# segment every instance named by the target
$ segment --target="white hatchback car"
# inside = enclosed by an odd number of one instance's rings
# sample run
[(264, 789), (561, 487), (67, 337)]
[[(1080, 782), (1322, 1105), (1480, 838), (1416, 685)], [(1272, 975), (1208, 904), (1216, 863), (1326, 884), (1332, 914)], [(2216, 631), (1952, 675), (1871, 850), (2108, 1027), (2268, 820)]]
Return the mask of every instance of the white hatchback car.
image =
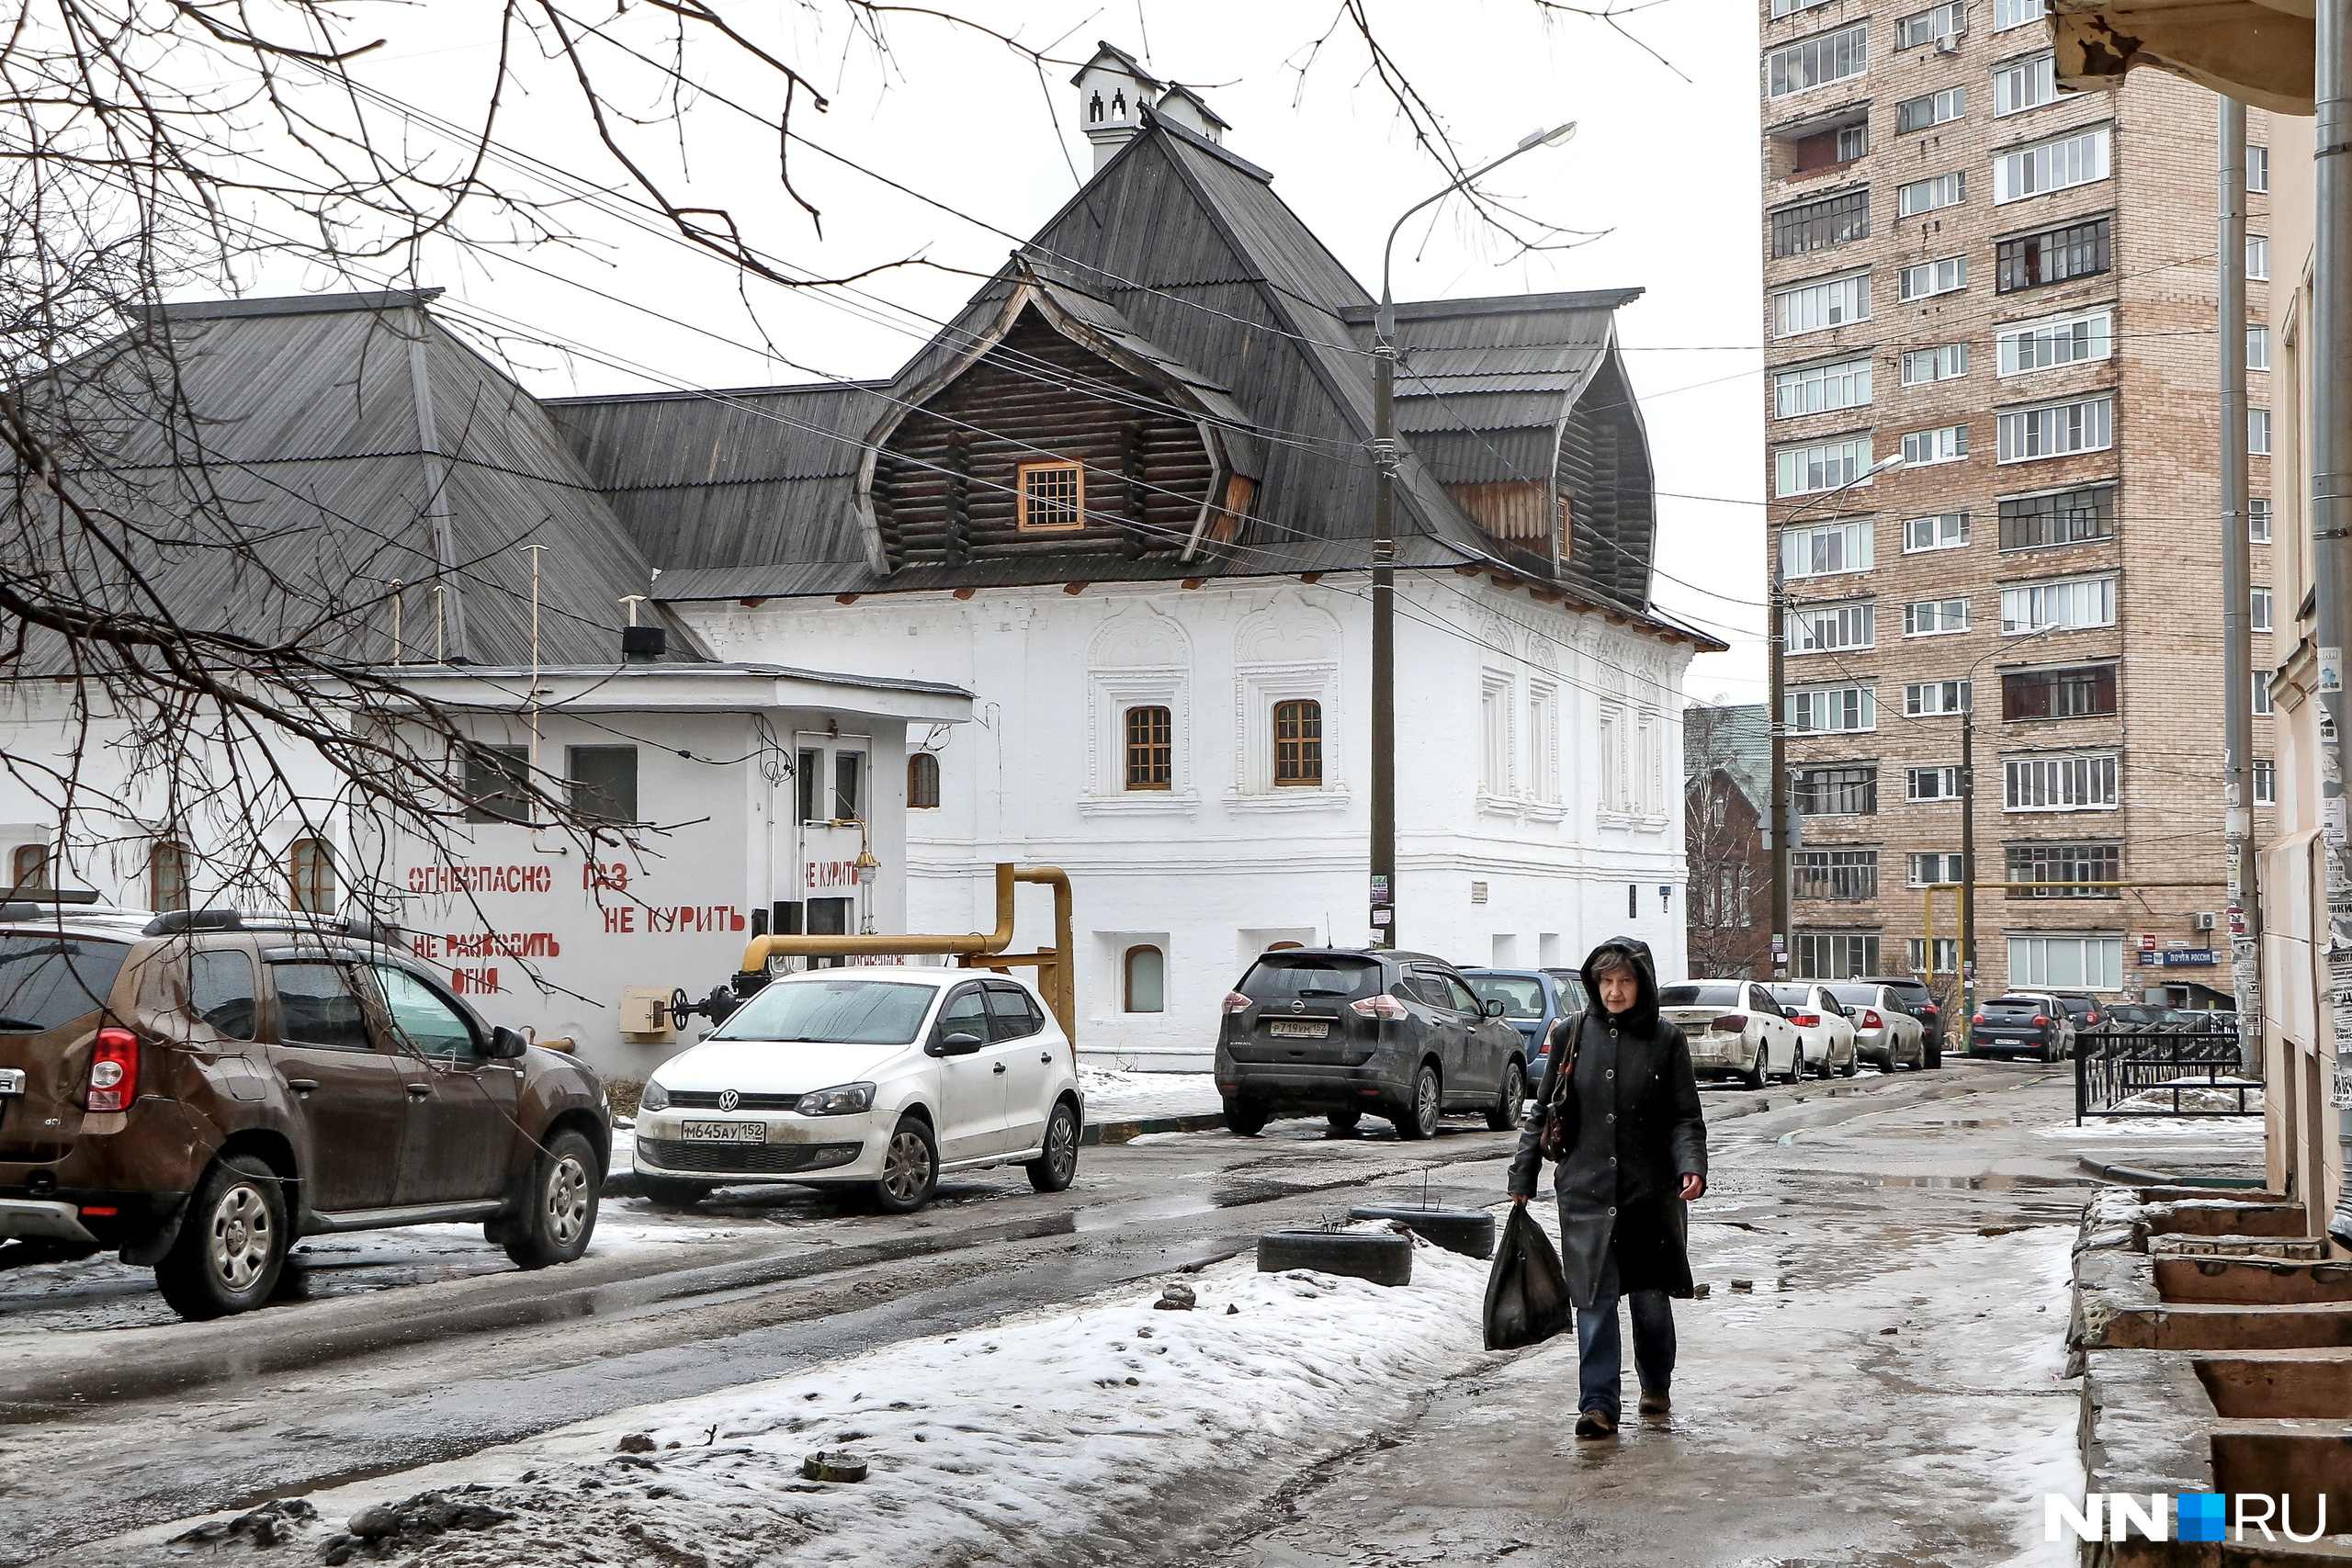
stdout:
[(1022, 1163), (1038, 1191), (1061, 1191), (1075, 1178), (1083, 1108), (1072, 1046), (1034, 989), (1019, 981), (962, 969), (826, 969), (778, 978), (752, 998), (702, 1042), (662, 1065), (646, 1082), (636, 1127), (635, 1167), (656, 1201), (692, 1202), (716, 1186), (771, 1181), (865, 1188), (882, 1211), (909, 1213), (929, 1201), (942, 1171)]

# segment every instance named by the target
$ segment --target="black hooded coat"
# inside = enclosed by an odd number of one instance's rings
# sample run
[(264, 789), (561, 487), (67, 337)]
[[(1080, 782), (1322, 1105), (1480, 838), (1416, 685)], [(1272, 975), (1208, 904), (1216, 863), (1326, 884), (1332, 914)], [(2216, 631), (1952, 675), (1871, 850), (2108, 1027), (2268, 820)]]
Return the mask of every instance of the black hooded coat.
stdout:
[[(1584, 1016), (1574, 1083), (1577, 1112), (1574, 1147), (1555, 1171), (1563, 1268), (1575, 1304), (1590, 1308), (1611, 1246), (1617, 1249), (1622, 1291), (1661, 1290), (1686, 1299), (1694, 1294), (1687, 1250), (1687, 1211), (1679, 1188), (1680, 1176), (1708, 1171), (1704, 1119), (1685, 1037), (1677, 1025), (1660, 1019), (1653, 959), (1645, 942), (1619, 936), (1595, 949), (1581, 971), (1594, 1008)], [(1542, 1108), (1550, 1100), (1552, 1073), (1566, 1052), (1551, 1050), (1544, 1077), (1524, 1116), (1519, 1146), (1509, 1174), (1509, 1192), (1532, 1197), (1541, 1168)], [(1630, 957), (1639, 980), (1636, 1002), (1625, 1013), (1611, 1014), (1600, 1008), (1594, 962), (1613, 950)]]

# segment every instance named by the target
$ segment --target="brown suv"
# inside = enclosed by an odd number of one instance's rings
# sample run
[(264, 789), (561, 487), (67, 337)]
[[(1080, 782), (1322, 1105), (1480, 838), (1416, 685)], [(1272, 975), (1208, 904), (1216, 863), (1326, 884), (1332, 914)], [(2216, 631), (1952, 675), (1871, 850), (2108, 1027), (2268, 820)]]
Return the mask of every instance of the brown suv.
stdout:
[(291, 1241), (305, 1235), (474, 1220), (525, 1269), (574, 1260), (589, 1244), (609, 1148), (609, 1119), (601, 1080), (582, 1065), (485, 1023), (390, 933), (360, 917), (255, 916), (212, 909), (156, 915), (96, 907), (94, 895), (64, 893), (0, 905), (0, 1235), (68, 1256), (117, 1247), (127, 1264), (153, 1266), (164, 1296), (184, 1317), (209, 1318), (254, 1307), (271, 1296)]

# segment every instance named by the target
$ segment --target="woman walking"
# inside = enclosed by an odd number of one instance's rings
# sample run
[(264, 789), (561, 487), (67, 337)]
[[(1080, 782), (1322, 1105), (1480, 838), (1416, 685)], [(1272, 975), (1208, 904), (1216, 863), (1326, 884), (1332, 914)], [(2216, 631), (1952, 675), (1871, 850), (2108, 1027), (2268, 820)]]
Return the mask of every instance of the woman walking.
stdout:
[(1623, 1393), (1618, 1299), (1630, 1296), (1641, 1414), (1667, 1414), (1677, 1346), (1669, 1298), (1694, 1295), (1688, 1258), (1686, 1205), (1705, 1192), (1707, 1163), (1704, 1121), (1685, 1038), (1677, 1025), (1660, 1020), (1652, 956), (1645, 942), (1620, 936), (1595, 948), (1581, 970), (1592, 1010), (1555, 1026), (1544, 1078), (1525, 1118), (1508, 1184), (1513, 1201), (1524, 1205), (1536, 1188), (1547, 1115), (1556, 1104), (1563, 1129), (1555, 1184), (1559, 1208), (1562, 1265), (1577, 1313), (1581, 1386), (1576, 1436), (1604, 1438), (1616, 1432)]

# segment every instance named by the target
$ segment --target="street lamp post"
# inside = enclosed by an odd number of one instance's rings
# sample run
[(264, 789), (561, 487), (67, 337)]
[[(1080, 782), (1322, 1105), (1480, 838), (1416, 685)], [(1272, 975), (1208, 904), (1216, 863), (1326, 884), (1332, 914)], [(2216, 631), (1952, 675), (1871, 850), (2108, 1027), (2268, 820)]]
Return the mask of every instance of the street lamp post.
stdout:
[[(1770, 600), (1768, 607), (1770, 775), (1770, 800), (1768, 807), (1771, 839), (1771, 908), (1774, 979), (1784, 978), (1792, 940), (1789, 916), (1791, 902), (1789, 846), (1790, 791), (1785, 753), (1787, 721), (1784, 666), (1786, 608), (1782, 547), (1778, 535), (1771, 541)], [(1783, 530), (1813, 511), (1873, 478), (1901, 469), (1906, 460), (1899, 452), (1879, 461), (1838, 486), (1804, 503), (1779, 524)]]
[(1397, 461), (1394, 401), (1396, 317), (1390, 283), (1394, 242), (1408, 219), (1507, 162), (1538, 147), (1563, 145), (1576, 134), (1577, 125), (1572, 122), (1525, 136), (1510, 152), (1460, 177), (1399, 216), (1384, 245), (1381, 292), (1374, 333), (1375, 506), (1372, 584), (1372, 667), (1370, 893), (1374, 946), (1396, 946), (1396, 879), (1393, 481)]
[[(1973, 1031), (1976, 997), (1974, 807), (1975, 796), (1973, 761), (1974, 677), (1982, 663), (2004, 651), (2004, 646), (1998, 643), (1972, 663), (1965, 677), (1968, 694), (1962, 709), (1962, 719), (1960, 772), (1960, 795), (1962, 808), (1962, 879), (1960, 887), (1962, 998), (1962, 1027)], [(2043, 625), (2008, 647), (2017, 647), (2059, 629), (2057, 622)], [(1927, 954), (1930, 974), (1935, 970), (1934, 953)]]

